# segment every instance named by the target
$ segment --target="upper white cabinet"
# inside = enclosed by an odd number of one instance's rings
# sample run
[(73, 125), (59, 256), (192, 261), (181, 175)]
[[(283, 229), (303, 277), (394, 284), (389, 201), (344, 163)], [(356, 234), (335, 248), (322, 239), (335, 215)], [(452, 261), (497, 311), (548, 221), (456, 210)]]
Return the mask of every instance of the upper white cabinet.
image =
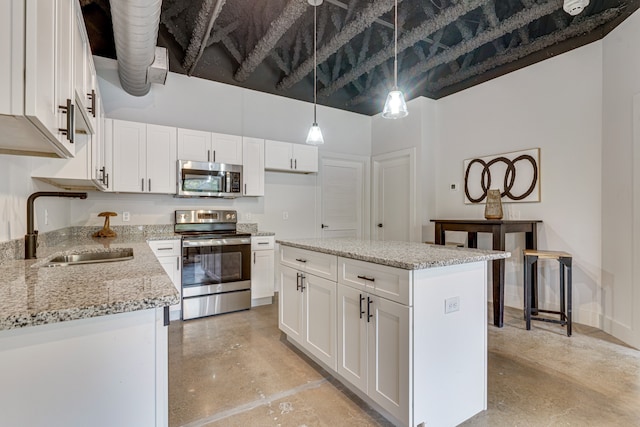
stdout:
[(242, 137), (242, 148), (243, 158), (242, 162), (243, 168), (243, 196), (264, 196), (265, 189), (264, 180), (265, 161), (264, 144), (264, 140), (256, 138)]
[(113, 120), (113, 191), (120, 192), (152, 193), (171, 194), (176, 192), (176, 128), (117, 120)]
[(265, 140), (265, 170), (273, 170), (306, 173), (313, 173), (318, 172), (318, 150), (316, 146), (313, 146), (268, 140)]
[(242, 144), (243, 137), (239, 136), (185, 129), (178, 129), (178, 159), (183, 160), (224, 163), (235, 164), (239, 165), (243, 163)]
[[(77, 133), (93, 133), (93, 124), (87, 122), (84, 106), (79, 106), (75, 91), (76, 73), (76, 48), (84, 36), (83, 67), (87, 67), (82, 76), (90, 74), (93, 82), (95, 74), (79, 5), (76, 0), (41, 1), (37, 0), (9, 0), (0, 2), (0, 55), (5, 59), (0, 64), (0, 152), (5, 153), (69, 158), (74, 156), (76, 149), (73, 141)], [(82, 89), (85, 97), (87, 88), (85, 83)]]

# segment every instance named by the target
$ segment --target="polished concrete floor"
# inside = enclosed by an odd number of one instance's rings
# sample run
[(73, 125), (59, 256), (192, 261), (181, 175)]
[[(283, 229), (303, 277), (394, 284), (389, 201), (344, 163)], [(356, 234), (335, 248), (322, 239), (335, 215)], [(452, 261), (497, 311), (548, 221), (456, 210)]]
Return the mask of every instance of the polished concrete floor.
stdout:
[[(184, 322), (172, 322), (169, 328), (169, 427), (232, 426), (293, 426), (297, 427), (328, 426), (386, 426), (390, 424), (321, 369), (283, 340), (277, 326), (277, 304), (242, 312)], [(531, 331), (525, 331), (521, 310), (506, 309), (504, 328), (489, 327), (488, 392), (488, 409), (462, 424), (471, 426), (640, 426), (640, 352), (625, 346), (606, 334), (593, 328), (575, 325), (572, 338), (566, 337), (564, 329), (558, 325), (535, 322)]]

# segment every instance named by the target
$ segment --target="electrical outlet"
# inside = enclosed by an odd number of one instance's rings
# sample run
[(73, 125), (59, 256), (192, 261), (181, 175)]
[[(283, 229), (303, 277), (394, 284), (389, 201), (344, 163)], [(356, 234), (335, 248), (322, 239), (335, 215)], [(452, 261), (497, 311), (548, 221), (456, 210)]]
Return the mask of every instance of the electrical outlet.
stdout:
[(287, 220), (289, 219), (289, 215), (288, 211), (283, 211), (282, 215), (283, 219), (283, 220)]
[(245, 213), (245, 220), (251, 220), (252, 218), (252, 214), (250, 212), (246, 212), (248, 213)]
[(130, 212), (123, 212), (122, 217), (123, 222), (127, 222), (130, 221)]
[(455, 312), (460, 310), (460, 300), (459, 296), (455, 296), (457, 297), (453, 297), (445, 299), (445, 314)]

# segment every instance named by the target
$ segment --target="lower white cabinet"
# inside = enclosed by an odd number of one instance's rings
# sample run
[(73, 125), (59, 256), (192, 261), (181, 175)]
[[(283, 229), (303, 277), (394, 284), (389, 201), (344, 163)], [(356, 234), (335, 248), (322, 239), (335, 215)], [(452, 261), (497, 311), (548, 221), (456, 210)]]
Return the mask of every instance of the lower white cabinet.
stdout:
[(252, 250), (251, 289), (251, 293), (252, 307), (271, 304), (273, 303), (274, 290), (275, 258), (274, 252), (275, 240), (274, 236), (253, 236), (251, 240)]
[[(418, 270), (406, 270), (280, 245), (280, 328), (292, 343), (325, 367), (342, 382), (396, 425), (408, 426), (433, 425), (457, 425), (487, 408), (487, 322), (486, 261)], [(444, 303), (451, 298), (458, 299), (458, 310), (446, 312)], [(333, 265), (339, 266), (333, 280), (316, 276), (334, 273)]]
[[(181, 294), (181, 241), (176, 239), (170, 240), (151, 240), (148, 243), (160, 263), (179, 293)], [(177, 304), (170, 306), (170, 320), (176, 320), (181, 318), (181, 304), (177, 302)]]
[(164, 309), (158, 308), (0, 331), (0, 376), (2, 383), (0, 390), (0, 425), (8, 426), (37, 427), (41, 426), (144, 427), (168, 427), (168, 327), (164, 326)]
[(280, 266), (280, 305), (279, 309), (280, 329), (320, 361), (332, 369), (336, 370), (336, 298), (337, 286), (336, 282), (299, 271), (287, 266)]
[(340, 284), (338, 288), (338, 361), (337, 372), (405, 425), (409, 423), (410, 384), (409, 377), (411, 364), (410, 351), (410, 323), (411, 308), (372, 294)]

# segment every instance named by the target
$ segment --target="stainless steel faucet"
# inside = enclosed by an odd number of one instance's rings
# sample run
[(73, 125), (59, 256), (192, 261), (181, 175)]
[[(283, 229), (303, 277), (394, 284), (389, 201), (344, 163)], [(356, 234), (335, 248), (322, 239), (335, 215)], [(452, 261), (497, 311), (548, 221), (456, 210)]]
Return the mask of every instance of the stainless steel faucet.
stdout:
[(38, 231), (34, 229), (34, 202), (37, 197), (64, 197), (86, 199), (88, 194), (85, 192), (35, 192), (28, 197), (27, 202), (27, 233), (25, 236), (25, 259), (36, 259), (36, 254)]

